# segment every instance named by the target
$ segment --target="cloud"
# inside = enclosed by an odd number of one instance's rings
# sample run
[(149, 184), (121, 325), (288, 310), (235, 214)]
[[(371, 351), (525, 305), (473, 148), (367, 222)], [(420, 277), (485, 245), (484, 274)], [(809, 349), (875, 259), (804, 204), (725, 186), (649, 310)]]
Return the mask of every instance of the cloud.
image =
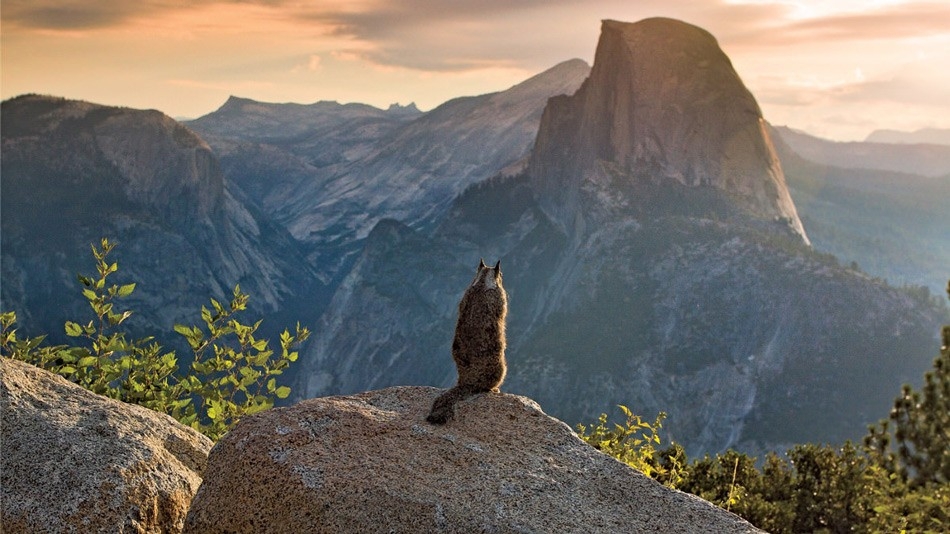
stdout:
[[(433, 0), (409, 0), (401, 2), (378, 2), (360, 9), (343, 9), (336, 5), (315, 7), (299, 15), (333, 28), (334, 36), (347, 39), (353, 46), (336, 52), (339, 56), (355, 57), (375, 64), (436, 72), (466, 71), (489, 67), (524, 67), (529, 64), (534, 67), (538, 56), (544, 56), (547, 63), (562, 60), (564, 56), (552, 59), (545, 49), (550, 47), (550, 38), (536, 22), (548, 18), (545, 24), (549, 24), (551, 14), (572, 2), (533, 0), (514, 2), (503, 0), (488, 0), (480, 2)], [(548, 10), (548, 17), (538, 16), (541, 10)]]
[(904, 72), (892, 77), (840, 85), (829, 89), (830, 96), (837, 101), (858, 102), (893, 102), (907, 104), (950, 108), (950, 101), (946, 90), (947, 84), (935, 84), (933, 80), (926, 76), (921, 76), (915, 72)]
[(4, 23), (12, 23), (22, 28), (49, 30), (93, 30), (120, 26), (131, 19), (153, 16), (170, 12), (188, 11), (196, 8), (207, 7), (217, 4), (281, 6), (287, 0), (93, 0), (4, 0), (2, 14)]
[(753, 46), (786, 46), (800, 44), (874, 40), (913, 39), (936, 35), (947, 35), (950, 30), (950, 4), (943, 2), (910, 2), (908, 3), (892, 4), (862, 10), (826, 14), (804, 18), (785, 18), (758, 25), (748, 32), (736, 32), (734, 41), (738, 44)]
[(293, 15), (332, 28), (332, 35), (347, 40), (352, 46), (336, 52), (379, 65), (433, 72), (456, 72), (492, 68), (509, 68), (536, 71), (570, 58), (592, 59), (602, 18), (632, 22), (654, 16), (678, 18), (707, 28), (717, 35), (722, 27), (726, 33), (740, 33), (765, 26), (788, 10), (786, 6), (731, 4), (724, 0), (638, 0), (604, 0), (590, 1), (568, 0), (485, 0), (477, 2), (454, 0), (379, 0), (354, 7), (340, 3), (315, 3)]
[(3, 18), (6, 23), (14, 23), (24, 28), (59, 30), (94, 29), (118, 25), (133, 16), (150, 13), (162, 8), (161, 4), (151, 1), (102, 0), (98, 1), (78, 0), (5, 0), (3, 4)]
[(4, 3), (3, 14), (7, 22), (13, 22), (29, 28), (57, 29), (61, 30), (70, 29), (103, 27), (114, 24), (122, 20), (126, 15), (119, 10), (100, 9), (96, 6), (77, 4), (45, 5), (41, 3), (33, 5), (30, 1)]
[(315, 54), (310, 54), (310, 55), (297, 62), (291, 69), (291, 73), (303, 73), (307, 72), (311, 73), (320, 72), (323, 67), (323, 61), (322, 56)]

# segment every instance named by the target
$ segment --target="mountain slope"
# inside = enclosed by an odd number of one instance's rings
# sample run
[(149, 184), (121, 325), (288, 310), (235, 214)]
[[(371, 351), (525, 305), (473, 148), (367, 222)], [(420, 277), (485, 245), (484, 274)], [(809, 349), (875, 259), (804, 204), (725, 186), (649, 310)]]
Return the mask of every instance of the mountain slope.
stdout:
[[(950, 263), (950, 218), (946, 217), (946, 199), (950, 197), (950, 166), (946, 175), (933, 177), (876, 169), (838, 167), (809, 161), (794, 150), (779, 134), (775, 143), (793, 197), (816, 250), (836, 255), (844, 263), (856, 262), (867, 272), (901, 285), (908, 284), (927, 287), (934, 295), (942, 294), (950, 274), (946, 268)], [(914, 152), (905, 152), (900, 160), (909, 168), (915, 168)]]
[(243, 193), (226, 182), (208, 145), (194, 133), (159, 112), (130, 110), (42, 96), (23, 96), (2, 103), (3, 161), (2, 228), (3, 309), (17, 310), (23, 324), (61, 337), (63, 319), (84, 317), (89, 312), (76, 284), (76, 272), (90, 274), (94, 267), (88, 247), (104, 236), (120, 243), (113, 259), (121, 265), (120, 279), (139, 282), (129, 306), (139, 311), (133, 322), (143, 329), (170, 332), (173, 322), (197, 321), (199, 308), (209, 297), (228, 298), (235, 283), (252, 295), (256, 311), (286, 309), (295, 292), (311, 286), (314, 276), (287, 233), (241, 201)]
[[(382, 219), (394, 218), (414, 226), (431, 226), (460, 192), (470, 185), (522, 161), (530, 151), (547, 97), (576, 90), (590, 69), (578, 59), (560, 64), (503, 92), (454, 99), (424, 114), (376, 110), (366, 117), (366, 108), (320, 107), (321, 113), (337, 114), (322, 121), (335, 125), (332, 129), (315, 131), (301, 137), (279, 139), (281, 124), (258, 130), (249, 138), (244, 126), (224, 137), (225, 129), (212, 129), (210, 124), (226, 124), (214, 115), (232, 115), (227, 108), (188, 124), (210, 137), (210, 143), (221, 156), (225, 173), (249, 191), (259, 192), (261, 207), (286, 226), (296, 238), (308, 244), (311, 264), (319, 267), (326, 281), (345, 274), (373, 226)], [(255, 119), (244, 116), (237, 124), (255, 123)], [(359, 110), (359, 120), (351, 116)]]

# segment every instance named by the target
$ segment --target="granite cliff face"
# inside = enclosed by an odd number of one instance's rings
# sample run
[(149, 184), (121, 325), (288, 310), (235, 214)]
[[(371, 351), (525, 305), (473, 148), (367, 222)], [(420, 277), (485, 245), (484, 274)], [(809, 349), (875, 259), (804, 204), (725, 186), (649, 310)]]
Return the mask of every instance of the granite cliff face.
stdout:
[(124, 109), (40, 96), (25, 96), (3, 102), (2, 291), (3, 308), (17, 310), (22, 325), (59, 325), (45, 331), (61, 336), (63, 319), (79, 319), (89, 311), (76, 282), (76, 272), (91, 274), (95, 267), (88, 246), (105, 236), (120, 244), (111, 260), (120, 262), (119, 279), (139, 282), (129, 305), (138, 312), (132, 319), (151, 332), (170, 331), (173, 322), (197, 321), (199, 308), (209, 297), (226, 298), (238, 282), (254, 297), (256, 309), (273, 311), (288, 304), (292, 289), (308, 287), (313, 277), (288, 234), (243, 201), (243, 192), (226, 181), (209, 146), (193, 132), (159, 112)]
[(557, 219), (567, 218), (585, 187), (607, 180), (609, 174), (618, 170), (637, 180), (670, 180), (689, 187), (713, 187), (735, 198), (737, 205), (762, 218), (780, 220), (807, 242), (759, 107), (710, 33), (699, 28), (673, 19), (655, 18), (632, 24), (604, 20), (591, 75), (574, 95), (553, 98), (545, 111), (528, 171), (542, 207)]

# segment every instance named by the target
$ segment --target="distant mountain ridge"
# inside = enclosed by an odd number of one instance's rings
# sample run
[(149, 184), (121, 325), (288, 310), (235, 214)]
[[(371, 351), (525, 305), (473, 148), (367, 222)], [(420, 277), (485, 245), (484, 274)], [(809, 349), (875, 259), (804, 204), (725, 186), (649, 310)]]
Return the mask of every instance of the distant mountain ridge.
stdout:
[(950, 146), (931, 144), (900, 144), (876, 142), (836, 142), (823, 139), (783, 126), (773, 128), (789, 146), (793, 150), (805, 159), (821, 164), (844, 168), (878, 170), (909, 173), (932, 177), (945, 176), (950, 175)]
[[(479, 96), (455, 98), (422, 115), (374, 108), (323, 104), (300, 108), (266, 104), (271, 114), (315, 113), (317, 117), (309, 119), (333, 126), (298, 137), (279, 139), (280, 125), (249, 135), (246, 127), (227, 129), (229, 122), (261, 124), (252, 117), (232, 114), (235, 104), (188, 124), (204, 135), (220, 155), (225, 173), (258, 199), (259, 205), (309, 248), (310, 262), (321, 267), (321, 278), (329, 283), (344, 274), (377, 221), (391, 217), (413, 226), (431, 226), (465, 188), (506, 168), (523, 164), (533, 144), (542, 110), (548, 97), (576, 90), (590, 69), (582, 60), (570, 60), (559, 64), (507, 90)], [(234, 101), (253, 108), (265, 105)]]
[(946, 128), (924, 128), (909, 132), (894, 130), (876, 130), (869, 135), (864, 141), (869, 142), (899, 144), (929, 144), (950, 145), (950, 129)]
[(296, 104), (292, 103), (276, 104), (260, 102), (249, 99), (232, 96), (214, 113), (187, 122), (189, 126), (210, 136), (224, 135), (249, 140), (266, 141), (297, 140), (300, 136), (311, 137), (330, 134), (341, 128), (354, 128), (353, 122), (417, 117), (422, 114), (413, 104), (406, 106), (393, 106), (386, 110), (360, 103), (342, 104), (331, 101), (323, 101), (312, 104)]
[[(927, 287), (933, 295), (942, 295), (950, 275), (946, 266), (950, 264), (950, 219), (946, 215), (946, 199), (950, 197), (950, 172), (940, 177), (885, 170), (893, 167), (919, 168), (936, 146), (926, 146), (922, 157), (916, 147), (887, 146), (863, 143), (865, 149), (894, 157), (877, 161), (886, 169), (872, 168), (876, 162), (857, 159), (830, 157), (825, 160), (839, 165), (816, 163), (796, 151), (779, 128), (773, 136), (792, 195), (816, 249), (834, 254), (845, 263), (855, 262), (866, 271), (898, 285), (906, 284)], [(829, 155), (839, 144), (812, 138), (814, 143), (823, 143)]]

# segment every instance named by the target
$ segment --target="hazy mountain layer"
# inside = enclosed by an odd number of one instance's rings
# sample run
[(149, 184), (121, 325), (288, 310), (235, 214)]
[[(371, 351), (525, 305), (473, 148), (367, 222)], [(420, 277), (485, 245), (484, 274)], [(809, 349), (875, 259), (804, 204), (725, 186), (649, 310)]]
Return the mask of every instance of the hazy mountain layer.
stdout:
[[(950, 273), (950, 220), (947, 216), (947, 200), (950, 196), (950, 172), (940, 178), (881, 170), (837, 167), (808, 161), (780, 139), (776, 144), (791, 192), (813, 244), (817, 250), (835, 255), (844, 263), (855, 262), (869, 273), (889, 280), (892, 284), (926, 286), (933, 295), (943, 295)], [(913, 158), (908, 158), (907, 166), (913, 168)]]
[(910, 132), (892, 130), (876, 130), (870, 134), (865, 140), (866, 142), (900, 144), (931, 144), (950, 145), (950, 129), (944, 128), (925, 128)]
[(931, 177), (945, 176), (950, 174), (950, 146), (934, 144), (899, 144), (876, 142), (836, 142), (818, 138), (802, 132), (779, 126), (774, 129), (793, 151), (805, 159), (815, 163), (843, 168), (887, 171), (914, 174)]

